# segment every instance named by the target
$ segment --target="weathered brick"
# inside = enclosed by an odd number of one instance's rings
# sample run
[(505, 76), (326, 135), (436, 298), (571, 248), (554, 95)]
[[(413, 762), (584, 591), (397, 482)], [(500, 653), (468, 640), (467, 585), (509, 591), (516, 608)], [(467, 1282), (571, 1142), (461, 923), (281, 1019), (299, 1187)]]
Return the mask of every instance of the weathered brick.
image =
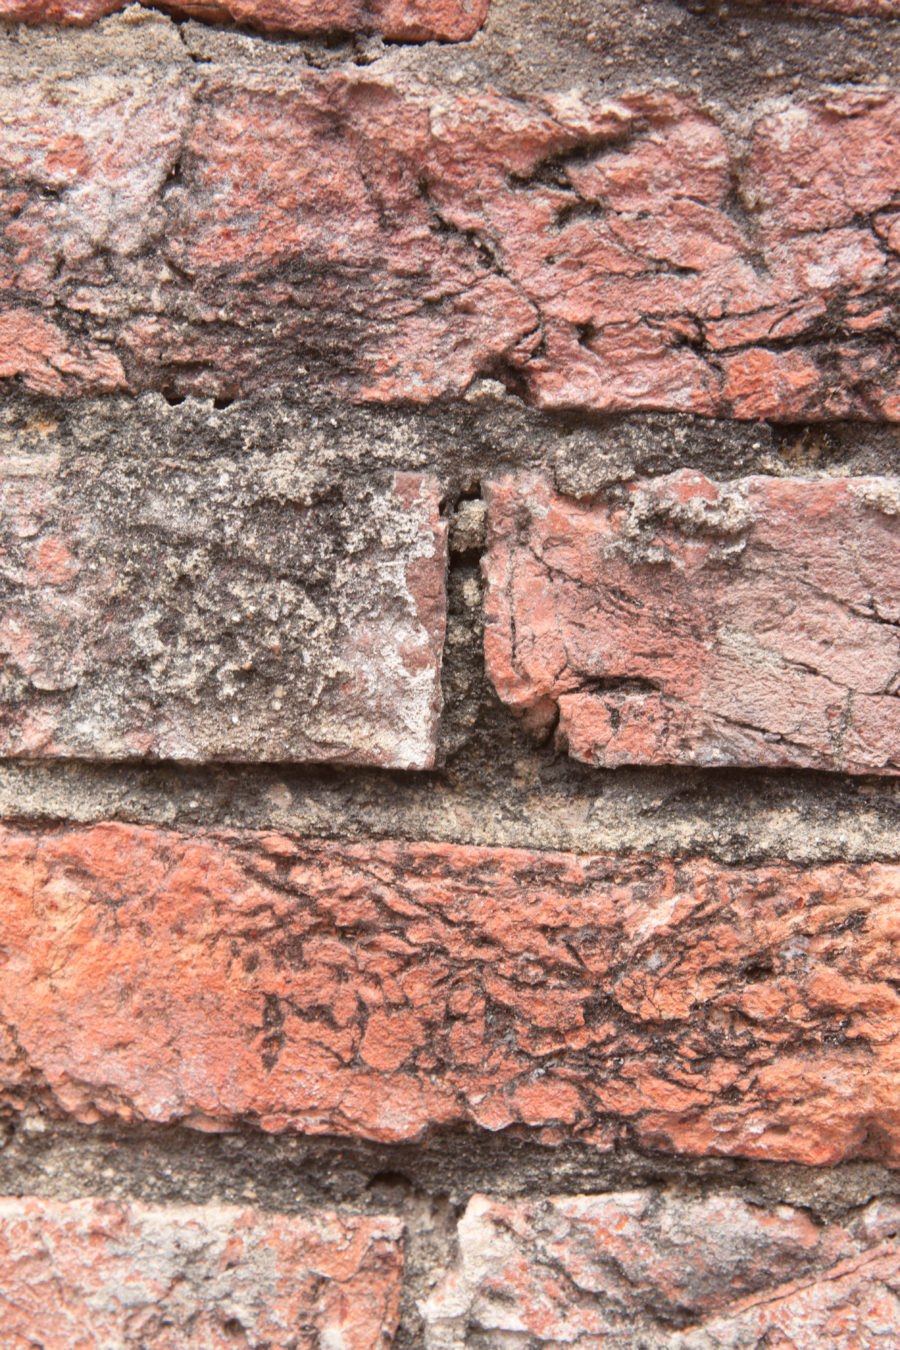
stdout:
[(175, 1350), (187, 1344), (200, 1350), (228, 1350), (236, 1344), (262, 1350), (315, 1350), (323, 1346), (352, 1350), (385, 1350), (396, 1328), (402, 1275), (402, 1223), (397, 1219), (319, 1213), (310, 1217), (288, 1217), (220, 1204), (159, 1206), (88, 1199), (70, 1201), (0, 1198), (0, 1344), (9, 1348), (41, 1345), (42, 1350), (94, 1350)]
[(847, 1225), (816, 1225), (804, 1212), (784, 1205), (769, 1213), (734, 1196), (689, 1199), (636, 1190), (612, 1195), (561, 1197), (510, 1203), (475, 1195), (458, 1226), (459, 1257), (423, 1308), (428, 1350), (461, 1350), (476, 1337), (478, 1345), (493, 1350), (527, 1338), (528, 1345), (573, 1345), (590, 1350), (763, 1350), (764, 1346), (788, 1350), (886, 1350), (895, 1343), (900, 1319), (900, 1248), (894, 1238), (900, 1225), (897, 1203), (875, 1202)]
[(708, 861), (571, 855), (435, 844), (303, 842), (277, 833), (179, 832), (108, 824), (40, 832), (5, 825), (0, 836), (4, 897), (0, 926), (0, 1099), (10, 1108), (32, 1099), (90, 1122), (104, 1115), (221, 1129), (245, 1119), (266, 1129), (357, 1134), (384, 1140), (413, 1139), (432, 1127), (469, 1121), (493, 1130), (513, 1125), (536, 1128), (547, 1143), (580, 1137), (603, 1149), (624, 1135), (648, 1148), (828, 1163), (856, 1155), (900, 1165), (900, 866), (883, 864), (730, 868)]
[[(749, 114), (746, 143), (736, 139), (690, 96), (664, 90), (590, 103), (570, 92), (515, 99), (416, 85), (401, 71), (340, 67), (326, 71), (207, 63), (181, 72), (171, 89), (131, 57), (112, 82), (101, 74), (71, 79), (53, 67), (14, 72), (0, 91), (0, 171), (3, 175), (0, 371), (53, 393), (115, 387), (235, 395), (300, 378), (366, 401), (426, 400), (464, 390), (477, 375), (498, 374), (541, 407), (666, 410), (751, 419), (900, 418), (900, 375), (894, 333), (900, 266), (897, 198), (900, 151), (900, 100), (892, 91), (848, 93)], [(149, 135), (140, 134), (153, 105), (157, 110)]]
[(318, 466), (301, 440), (269, 451), (242, 446), (235, 452), (212, 445), (180, 456), (102, 453), (93, 447), (0, 457), (0, 754), (15, 756), (326, 761), (417, 769), (432, 765), (441, 703), (440, 671), (445, 619), (446, 524), (440, 517), (438, 484), (426, 475), (400, 474), (348, 481)]
[[(324, 4), (314, 0), (171, 0), (161, 0), (157, 7), (148, 0), (139, 0), (176, 15), (211, 22), (231, 21), (264, 31), (289, 32), (313, 35), (333, 32), (378, 34), (392, 41), (461, 41), (472, 37), (484, 23), (488, 0), (328, 0)], [(126, 7), (133, 0), (0, 0), (0, 18), (10, 21), (86, 25)]]
[(606, 500), (579, 502), (559, 496), (541, 476), (508, 477), (490, 486), (485, 648), (489, 673), (500, 696), (538, 729), (550, 727), (558, 716), (558, 738), (579, 761), (606, 766), (634, 763), (811, 767), (875, 774), (900, 772), (900, 480), (887, 478), (802, 480), (756, 477), (718, 485), (697, 472), (684, 472), (631, 485)]

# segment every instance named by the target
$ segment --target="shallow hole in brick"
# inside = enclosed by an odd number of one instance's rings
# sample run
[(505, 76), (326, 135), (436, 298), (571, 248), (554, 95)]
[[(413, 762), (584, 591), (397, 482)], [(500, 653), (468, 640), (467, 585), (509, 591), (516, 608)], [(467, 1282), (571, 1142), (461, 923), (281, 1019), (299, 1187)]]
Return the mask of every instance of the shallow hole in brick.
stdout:
[(409, 1177), (399, 1171), (383, 1170), (374, 1174), (369, 1180), (366, 1187), (367, 1191), (400, 1191), (405, 1195), (410, 1193), (415, 1189)]
[(749, 964), (742, 968), (740, 973), (743, 979), (748, 982), (760, 982), (770, 978), (775, 974), (774, 967), (771, 961), (765, 960), (761, 960)]

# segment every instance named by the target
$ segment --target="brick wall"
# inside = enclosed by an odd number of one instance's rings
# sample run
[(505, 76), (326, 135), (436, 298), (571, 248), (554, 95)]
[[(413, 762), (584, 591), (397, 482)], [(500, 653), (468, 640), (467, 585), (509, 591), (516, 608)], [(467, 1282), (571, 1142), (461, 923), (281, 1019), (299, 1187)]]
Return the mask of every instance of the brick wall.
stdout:
[(0, 1350), (831, 1350), (894, 1350), (900, 1342), (900, 13), (896, 0), (756, 0), (740, 5), (661, 0), (202, 0), (130, 7), (113, 0), (0, 1)]

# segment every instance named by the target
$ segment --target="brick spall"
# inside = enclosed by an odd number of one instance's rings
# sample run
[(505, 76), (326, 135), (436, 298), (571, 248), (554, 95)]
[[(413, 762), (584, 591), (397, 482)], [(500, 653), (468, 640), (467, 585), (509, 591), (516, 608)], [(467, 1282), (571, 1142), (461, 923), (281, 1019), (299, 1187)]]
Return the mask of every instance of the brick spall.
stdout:
[(505, 1203), (476, 1195), (459, 1224), (460, 1259), (425, 1306), (429, 1350), (464, 1347), (474, 1327), (482, 1335), (522, 1334), (538, 1345), (576, 1344), (594, 1350), (613, 1345), (629, 1350), (734, 1350), (773, 1345), (805, 1350), (817, 1346), (888, 1346), (897, 1326), (900, 1254), (891, 1240), (899, 1223), (896, 1208), (876, 1202), (848, 1227), (815, 1224), (801, 1211), (784, 1206), (773, 1216), (739, 1201), (676, 1199), (635, 1191), (601, 1196), (550, 1197), (538, 1202)]
[(0, 699), (0, 751), (13, 757), (326, 762), (421, 770), (433, 764), (441, 703), (440, 674), (445, 622), (446, 521), (440, 516), (440, 485), (432, 476), (393, 472), (355, 485), (333, 472), (310, 472), (295, 453), (137, 456), (32, 452), (0, 456), (0, 546), (6, 566), (1, 583), (0, 651), (5, 659)]
[(486, 666), (499, 694), (534, 727), (555, 725), (559, 739), (577, 759), (604, 766), (638, 763), (815, 767), (858, 773), (896, 773), (900, 765), (900, 617), (895, 586), (900, 573), (900, 479), (749, 479), (718, 484), (690, 470), (644, 482), (631, 482), (601, 502), (576, 502), (556, 494), (545, 478), (511, 478), (489, 486), (486, 622)]

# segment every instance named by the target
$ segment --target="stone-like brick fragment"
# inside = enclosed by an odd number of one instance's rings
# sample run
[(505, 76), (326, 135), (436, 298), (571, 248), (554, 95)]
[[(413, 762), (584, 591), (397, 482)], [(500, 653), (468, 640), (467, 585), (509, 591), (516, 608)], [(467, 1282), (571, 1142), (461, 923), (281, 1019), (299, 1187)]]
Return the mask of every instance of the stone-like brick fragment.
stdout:
[[(326, 4), (318, 0), (160, 0), (157, 6), (150, 0), (139, 0), (173, 14), (210, 22), (234, 22), (264, 31), (289, 32), (312, 35), (333, 32), (378, 34), (391, 41), (461, 41), (472, 37), (484, 23), (488, 0), (326, 0)], [(0, 20), (39, 23), (86, 25), (127, 6), (132, 0), (0, 0)]]
[(398, 1140), (415, 1138), (431, 1127), (470, 1122), (495, 1130), (512, 1125), (536, 1128), (548, 1144), (575, 1137), (608, 1148), (623, 1133), (648, 1148), (826, 1163), (857, 1155), (900, 1166), (900, 867), (885, 864), (730, 868), (702, 860), (595, 857), (438, 844), (304, 842), (276, 833), (180, 832), (109, 824), (38, 832), (5, 825), (0, 833), (4, 902), (0, 916), (0, 1101), (13, 1108), (31, 1099), (89, 1122), (105, 1115), (222, 1129), (244, 1119), (274, 1131), (298, 1129)]
[(222, 1204), (158, 1206), (88, 1199), (71, 1201), (0, 1198), (0, 1343), (11, 1350), (40, 1345), (43, 1350), (169, 1350), (231, 1350), (237, 1344), (253, 1350), (303, 1350), (333, 1347), (343, 1350), (386, 1350), (396, 1327), (402, 1275), (402, 1225), (399, 1219), (319, 1213), (310, 1217), (287, 1217)]
[[(0, 86), (0, 310), (11, 333), (28, 332), (27, 348), (0, 340), (0, 371), (52, 392), (118, 387), (234, 396), (301, 378), (358, 400), (421, 402), (465, 390), (477, 376), (500, 376), (534, 403), (552, 408), (655, 409), (751, 419), (900, 418), (900, 372), (894, 335), (900, 286), (900, 97), (889, 91), (845, 94), (747, 113), (747, 142), (736, 141), (694, 97), (663, 90), (589, 102), (567, 91), (517, 99), (414, 84), (402, 70), (349, 67), (298, 71), (274, 63), (178, 66), (179, 98), (130, 55), (112, 81), (99, 73), (73, 81), (55, 69), (49, 40), (45, 68), (17, 70)], [(156, 100), (159, 124), (142, 136), (144, 110)]]
[(635, 1191), (609, 1195), (559, 1197), (509, 1203), (475, 1195), (458, 1226), (459, 1257), (423, 1308), (428, 1350), (463, 1350), (474, 1338), (487, 1350), (497, 1350), (527, 1338), (528, 1345), (575, 1345), (585, 1350), (765, 1350), (864, 1350), (886, 1350), (895, 1344), (900, 1320), (900, 1246), (884, 1239), (900, 1229), (900, 1206), (876, 1201), (847, 1225), (816, 1225), (804, 1212), (783, 1205), (770, 1213), (731, 1195), (692, 1199)]
[(182, 456), (102, 453), (90, 449), (0, 457), (0, 753), (13, 756), (323, 761), (422, 769), (433, 762), (441, 701), (440, 673), (445, 617), (446, 524), (440, 517), (438, 484), (427, 476), (399, 473), (351, 483), (310, 463), (307, 448), (300, 442), (268, 451), (242, 446), (235, 454), (210, 446)]
[(630, 485), (606, 501), (582, 502), (560, 497), (541, 476), (508, 477), (490, 486), (485, 646), (488, 669), (499, 695), (540, 731), (559, 719), (558, 737), (576, 759), (603, 767), (634, 763), (810, 767), (859, 773), (897, 773), (900, 764), (900, 479), (779, 479), (760, 476), (718, 485), (697, 472), (682, 472)]

